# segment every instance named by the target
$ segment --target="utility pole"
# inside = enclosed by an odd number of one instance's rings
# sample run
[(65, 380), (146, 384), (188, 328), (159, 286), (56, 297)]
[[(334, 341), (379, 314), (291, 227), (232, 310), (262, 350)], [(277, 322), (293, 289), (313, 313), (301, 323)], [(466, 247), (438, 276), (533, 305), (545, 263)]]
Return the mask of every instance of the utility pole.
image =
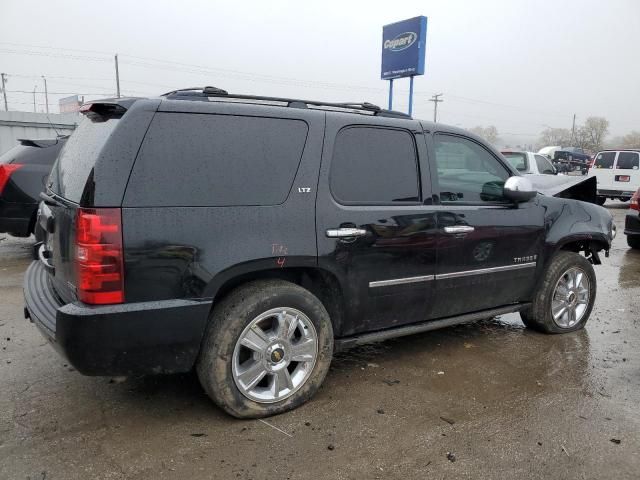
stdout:
[(6, 74), (1, 72), (0, 77), (1, 75), (2, 90), (4, 101), (5, 111), (8, 111), (8, 106), (6, 92)]
[(34, 113), (38, 112), (37, 111), (36, 102), (36, 95), (37, 85), (34, 85), (33, 94), (33, 105)]
[(573, 117), (572, 129), (571, 140), (571, 146), (574, 146), (575, 136), (575, 128), (576, 114), (574, 114)]
[(117, 94), (117, 98), (120, 98), (120, 90), (119, 71), (118, 60), (118, 56), (119, 55), (115, 54), (115, 68), (116, 80)]
[(47, 82), (45, 76), (43, 75), (42, 77), (44, 81), (45, 99), (45, 105), (46, 113), (49, 114), (49, 108), (48, 95)]
[(445, 101), (438, 98), (444, 95), (441, 92), (440, 94), (436, 94), (432, 96), (432, 97), (429, 101), (435, 102), (434, 103), (434, 123), (438, 122), (437, 121), (437, 106), (439, 102)]

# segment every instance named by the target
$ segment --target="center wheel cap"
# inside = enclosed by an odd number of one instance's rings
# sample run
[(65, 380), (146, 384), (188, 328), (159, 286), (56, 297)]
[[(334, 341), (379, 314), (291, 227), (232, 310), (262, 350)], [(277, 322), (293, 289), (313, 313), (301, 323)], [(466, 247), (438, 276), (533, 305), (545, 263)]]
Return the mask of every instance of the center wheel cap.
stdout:
[(284, 359), (285, 353), (283, 349), (281, 348), (277, 348), (271, 352), (270, 359), (272, 363), (278, 363)]

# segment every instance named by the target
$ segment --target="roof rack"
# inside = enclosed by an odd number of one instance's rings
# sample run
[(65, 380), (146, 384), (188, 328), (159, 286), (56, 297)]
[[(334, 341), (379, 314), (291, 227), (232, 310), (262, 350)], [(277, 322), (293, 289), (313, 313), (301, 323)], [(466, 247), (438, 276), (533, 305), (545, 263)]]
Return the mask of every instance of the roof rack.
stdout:
[(341, 111), (345, 110), (351, 113), (366, 113), (371, 115), (387, 117), (410, 119), (412, 117), (404, 113), (396, 111), (383, 109), (376, 105), (366, 102), (343, 102), (339, 103), (297, 99), (278, 97), (260, 96), (239, 94), (230, 94), (225, 90), (210, 86), (179, 89), (171, 91), (161, 95), (169, 99), (190, 100), (203, 100), (213, 97), (228, 99), (246, 100), (250, 102), (269, 102), (283, 104), (287, 107), (294, 108), (310, 108)]

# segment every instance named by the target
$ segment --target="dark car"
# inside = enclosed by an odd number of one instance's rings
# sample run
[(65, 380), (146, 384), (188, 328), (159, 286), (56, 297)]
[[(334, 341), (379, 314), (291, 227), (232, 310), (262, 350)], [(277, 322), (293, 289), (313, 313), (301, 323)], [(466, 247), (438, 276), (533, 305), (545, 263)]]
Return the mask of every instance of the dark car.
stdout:
[(631, 198), (630, 203), (630, 209), (625, 218), (625, 227), (624, 232), (626, 236), (629, 247), (636, 249), (640, 249), (640, 187)]
[(59, 137), (55, 139), (32, 140), (26, 139), (19, 139), (19, 144), (0, 156), (0, 233), (8, 233), (13, 236), (26, 237), (35, 232), (37, 206), (40, 200), (39, 195), (45, 188), (45, 182), (48, 177), (53, 164), (67, 137)]
[(579, 169), (584, 176), (588, 171), (590, 159), (592, 158), (579, 147), (563, 147), (555, 151), (553, 159), (555, 165), (559, 172), (570, 172)]
[(129, 375), (196, 371), (206, 392), (222, 408), (236, 417), (260, 417), (292, 409), (309, 399), (321, 385), (336, 349), (519, 311), (526, 326), (548, 333), (572, 332), (584, 327), (595, 301), (596, 281), (592, 264), (600, 263), (599, 252), (608, 252), (614, 232), (611, 214), (595, 204), (540, 194), (487, 143), (464, 130), (418, 120), (368, 104), (345, 104), (228, 94), (223, 90), (208, 88), (171, 92), (159, 98), (105, 100), (83, 106), (85, 118), (68, 142), (52, 171), (39, 221), (48, 233), (25, 277), (25, 314), (80, 373), (91, 375)]

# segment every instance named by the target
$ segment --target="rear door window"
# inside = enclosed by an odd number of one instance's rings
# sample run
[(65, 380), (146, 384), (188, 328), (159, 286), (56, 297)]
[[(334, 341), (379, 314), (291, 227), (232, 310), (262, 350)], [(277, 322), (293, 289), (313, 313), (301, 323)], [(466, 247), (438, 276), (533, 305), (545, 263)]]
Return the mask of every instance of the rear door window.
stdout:
[(115, 129), (119, 122), (119, 118), (99, 119), (98, 120), (85, 117), (80, 123), (79, 127), (71, 135), (62, 149), (55, 163), (50, 176), (50, 187), (52, 191), (72, 202), (79, 203), (83, 192), (88, 180), (92, 176), (92, 172), (100, 152)]
[(404, 130), (375, 127), (358, 127), (343, 128), (336, 137), (330, 175), (330, 186), (332, 194), (341, 204), (392, 204), (406, 202), (416, 203), (420, 200), (417, 157), (415, 143), (412, 134)]
[(600, 152), (597, 156), (594, 163), (594, 168), (607, 169), (611, 169), (613, 168), (616, 152)]
[(54, 162), (64, 142), (62, 140), (50, 146), (37, 147), (39, 146), (21, 145), (17, 146), (11, 149), (0, 156), (0, 164), (5, 163), (12, 163), (28, 165), (52, 165)]
[(640, 154), (636, 152), (619, 152), (616, 167), (618, 169), (634, 170), (638, 170), (640, 166)]
[(125, 205), (137, 206), (217, 206), (276, 205), (285, 202), (293, 183), (306, 141), (308, 127), (305, 121), (288, 119), (210, 114), (170, 113), (156, 113), (146, 135), (132, 172), (125, 196)]

